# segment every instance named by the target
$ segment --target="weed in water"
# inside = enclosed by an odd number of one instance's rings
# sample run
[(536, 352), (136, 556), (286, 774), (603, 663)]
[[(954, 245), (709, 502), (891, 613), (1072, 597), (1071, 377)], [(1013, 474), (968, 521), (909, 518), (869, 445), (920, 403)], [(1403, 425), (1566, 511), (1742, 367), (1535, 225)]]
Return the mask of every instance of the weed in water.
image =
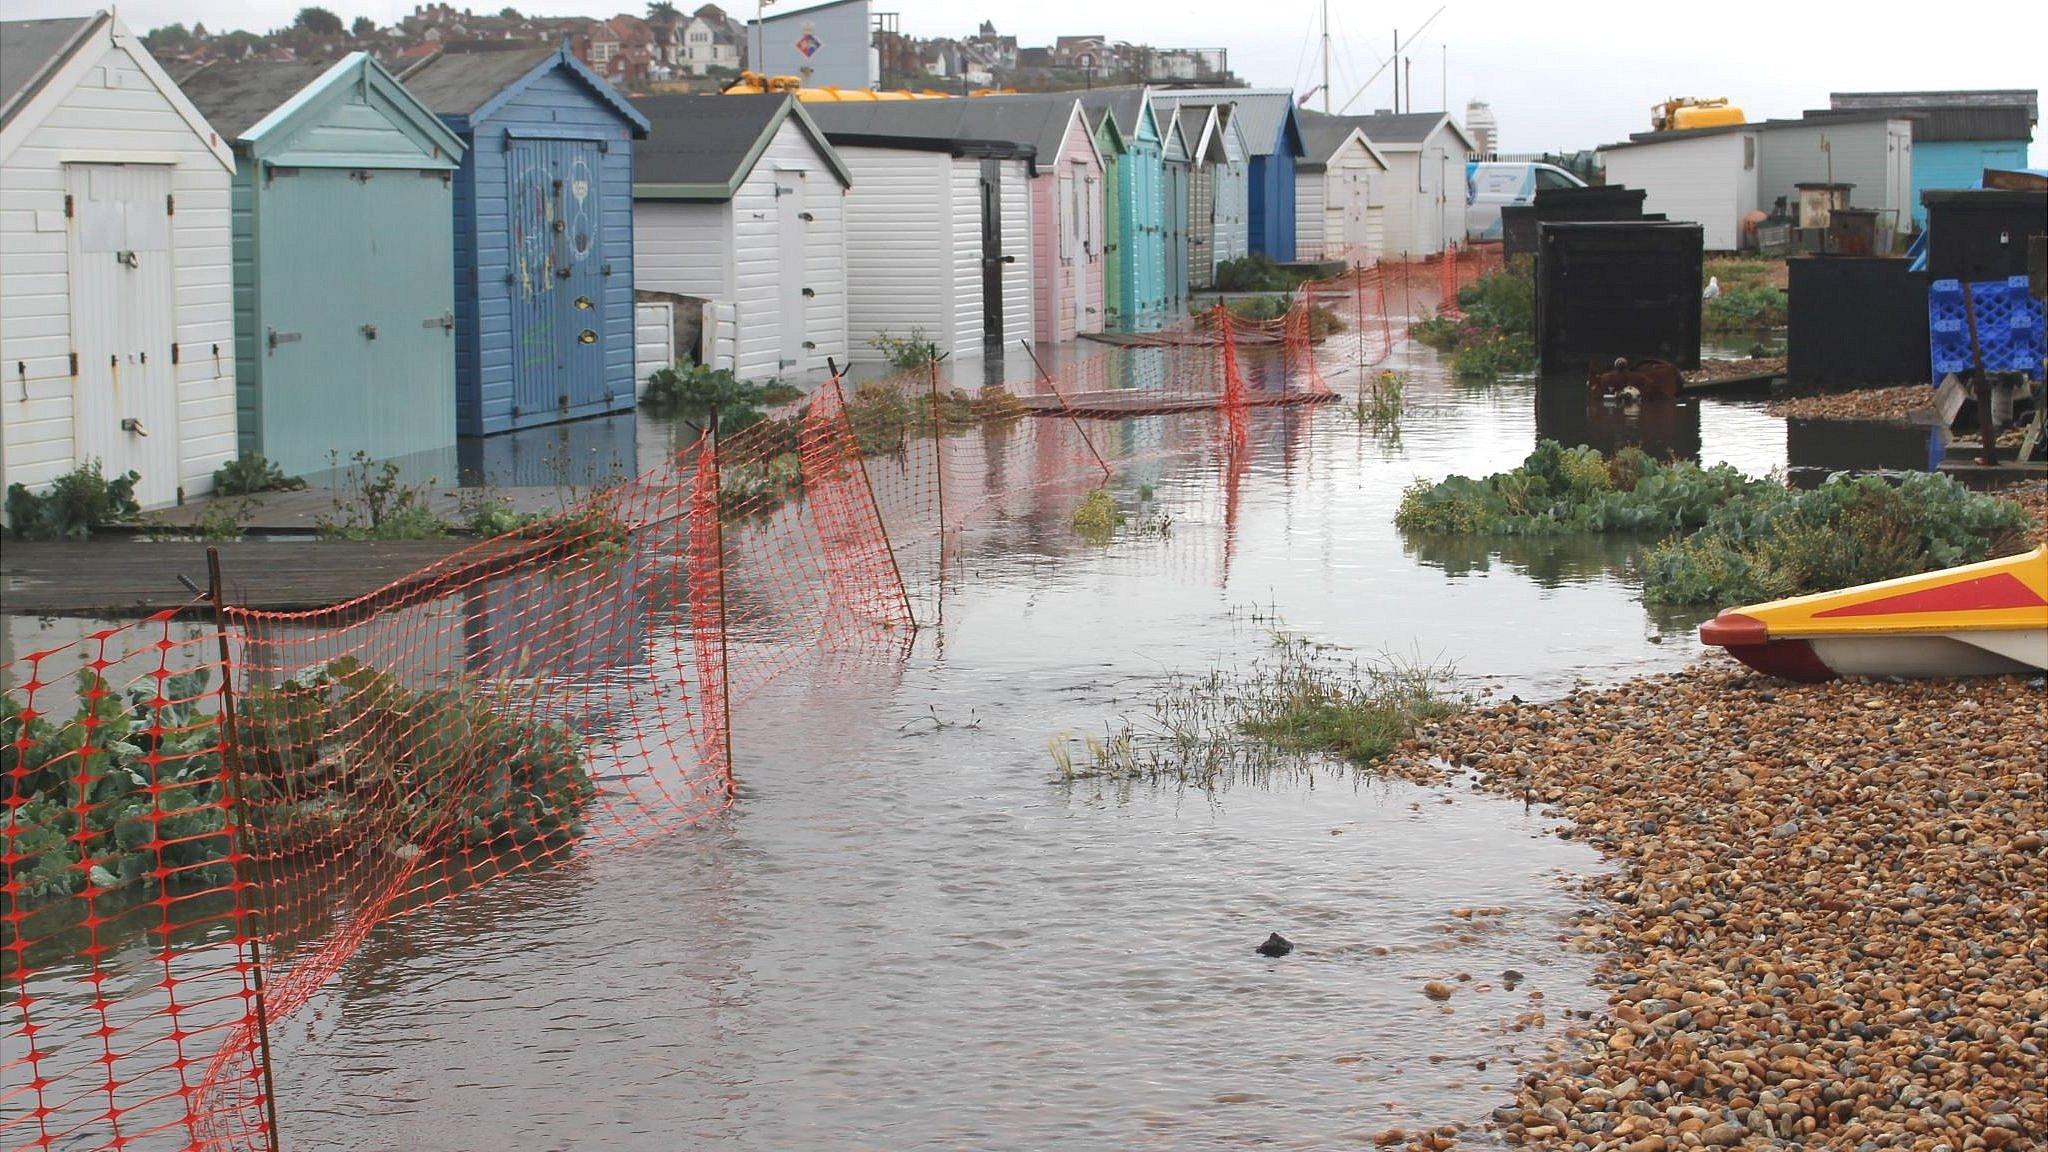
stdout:
[(1405, 411), (1405, 390), (1407, 378), (1403, 372), (1383, 371), (1375, 377), (1371, 387), (1355, 406), (1357, 420), (1373, 429), (1388, 429), (1398, 425)]
[(1147, 703), (1141, 719), (1124, 718), (1107, 726), (1102, 737), (1054, 738), (1049, 747), (1059, 780), (1163, 784), (1215, 792), (1238, 780), (1259, 783), (1312, 774), (1315, 763), (1334, 761), (1356, 769), (1377, 762), (1419, 726), (1459, 711), (1466, 701), (1453, 690), (1454, 668), (1387, 657), (1372, 662), (1347, 659), (1297, 636), (1276, 634), (1272, 653), (1238, 674), (1214, 670), (1200, 678), (1174, 678)]
[(869, 340), (869, 346), (882, 354), (892, 368), (898, 371), (909, 371), (922, 369), (947, 358), (947, 354), (941, 352), (936, 344), (928, 339), (923, 327), (913, 327), (907, 337), (897, 337), (885, 331), (879, 332)]
[(1116, 506), (1113, 499), (1106, 489), (1095, 489), (1086, 496), (1072, 513), (1071, 522), (1078, 535), (1091, 543), (1105, 544), (1112, 540), (1117, 529), (1125, 524), (1126, 517)]

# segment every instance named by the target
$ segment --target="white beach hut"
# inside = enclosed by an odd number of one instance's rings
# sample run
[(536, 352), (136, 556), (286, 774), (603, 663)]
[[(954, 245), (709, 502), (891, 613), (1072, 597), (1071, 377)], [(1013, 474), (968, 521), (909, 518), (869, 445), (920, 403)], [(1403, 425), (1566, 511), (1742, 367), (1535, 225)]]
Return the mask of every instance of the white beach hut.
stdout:
[(108, 12), (84, 18), (0, 22), (0, 367), (0, 485), (22, 484), (33, 491), (96, 459), (109, 477), (134, 470), (143, 506), (163, 506), (210, 489), (212, 472), (236, 453), (236, 403), (230, 195), (233, 154), (130, 31)]

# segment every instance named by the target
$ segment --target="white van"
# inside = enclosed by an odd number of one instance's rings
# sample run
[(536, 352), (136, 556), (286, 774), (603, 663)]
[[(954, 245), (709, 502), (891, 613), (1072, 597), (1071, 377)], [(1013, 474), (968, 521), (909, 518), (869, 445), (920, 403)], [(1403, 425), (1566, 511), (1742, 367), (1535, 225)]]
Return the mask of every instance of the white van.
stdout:
[(1475, 162), (1467, 165), (1467, 190), (1466, 236), (1470, 240), (1499, 240), (1502, 235), (1501, 206), (1532, 204), (1537, 190), (1586, 187), (1584, 182), (1566, 170), (1549, 164), (1532, 162)]

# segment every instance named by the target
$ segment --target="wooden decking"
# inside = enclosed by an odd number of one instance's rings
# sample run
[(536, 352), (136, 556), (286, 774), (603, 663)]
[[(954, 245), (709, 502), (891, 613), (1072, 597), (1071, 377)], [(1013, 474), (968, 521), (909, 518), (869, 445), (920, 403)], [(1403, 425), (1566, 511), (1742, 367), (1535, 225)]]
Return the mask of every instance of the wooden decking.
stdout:
[[(206, 544), (193, 542), (142, 543), (117, 537), (83, 542), (41, 543), (10, 541), (0, 551), (0, 610), (13, 615), (132, 617), (187, 605), (196, 597), (177, 580), (181, 574), (203, 588), (207, 574)], [(227, 602), (238, 606), (268, 610), (304, 610), (346, 601), (408, 579), (477, 542), (453, 537), (435, 540), (392, 542), (300, 541), (239, 541), (219, 544)], [(530, 547), (527, 542), (514, 542), (506, 548)]]
[[(158, 524), (175, 528), (189, 528), (224, 510), (248, 535), (309, 534), (316, 532), (322, 520), (339, 521), (350, 498), (332, 487), (310, 487), (294, 491), (261, 493), (247, 496), (200, 497), (178, 506), (150, 513), (131, 530), (146, 531)], [(560, 510), (571, 497), (570, 490), (553, 487), (522, 487), (485, 489), (434, 487), (420, 492), (427, 507), (446, 523), (461, 524), (466, 518), (465, 503), (488, 496), (517, 513), (550, 513)]]

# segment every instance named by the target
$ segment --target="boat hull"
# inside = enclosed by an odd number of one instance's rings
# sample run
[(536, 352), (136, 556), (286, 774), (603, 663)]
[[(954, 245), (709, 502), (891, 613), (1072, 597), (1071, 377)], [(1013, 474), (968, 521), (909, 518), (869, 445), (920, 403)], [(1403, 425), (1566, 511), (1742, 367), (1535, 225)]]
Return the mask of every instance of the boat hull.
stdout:
[(1888, 676), (1930, 678), (2027, 673), (2048, 670), (2048, 547), (2022, 555), (1899, 579), (1730, 610), (1701, 626), (1702, 643), (1718, 646), (1757, 670), (1791, 680), (1818, 681), (1841, 676)]

